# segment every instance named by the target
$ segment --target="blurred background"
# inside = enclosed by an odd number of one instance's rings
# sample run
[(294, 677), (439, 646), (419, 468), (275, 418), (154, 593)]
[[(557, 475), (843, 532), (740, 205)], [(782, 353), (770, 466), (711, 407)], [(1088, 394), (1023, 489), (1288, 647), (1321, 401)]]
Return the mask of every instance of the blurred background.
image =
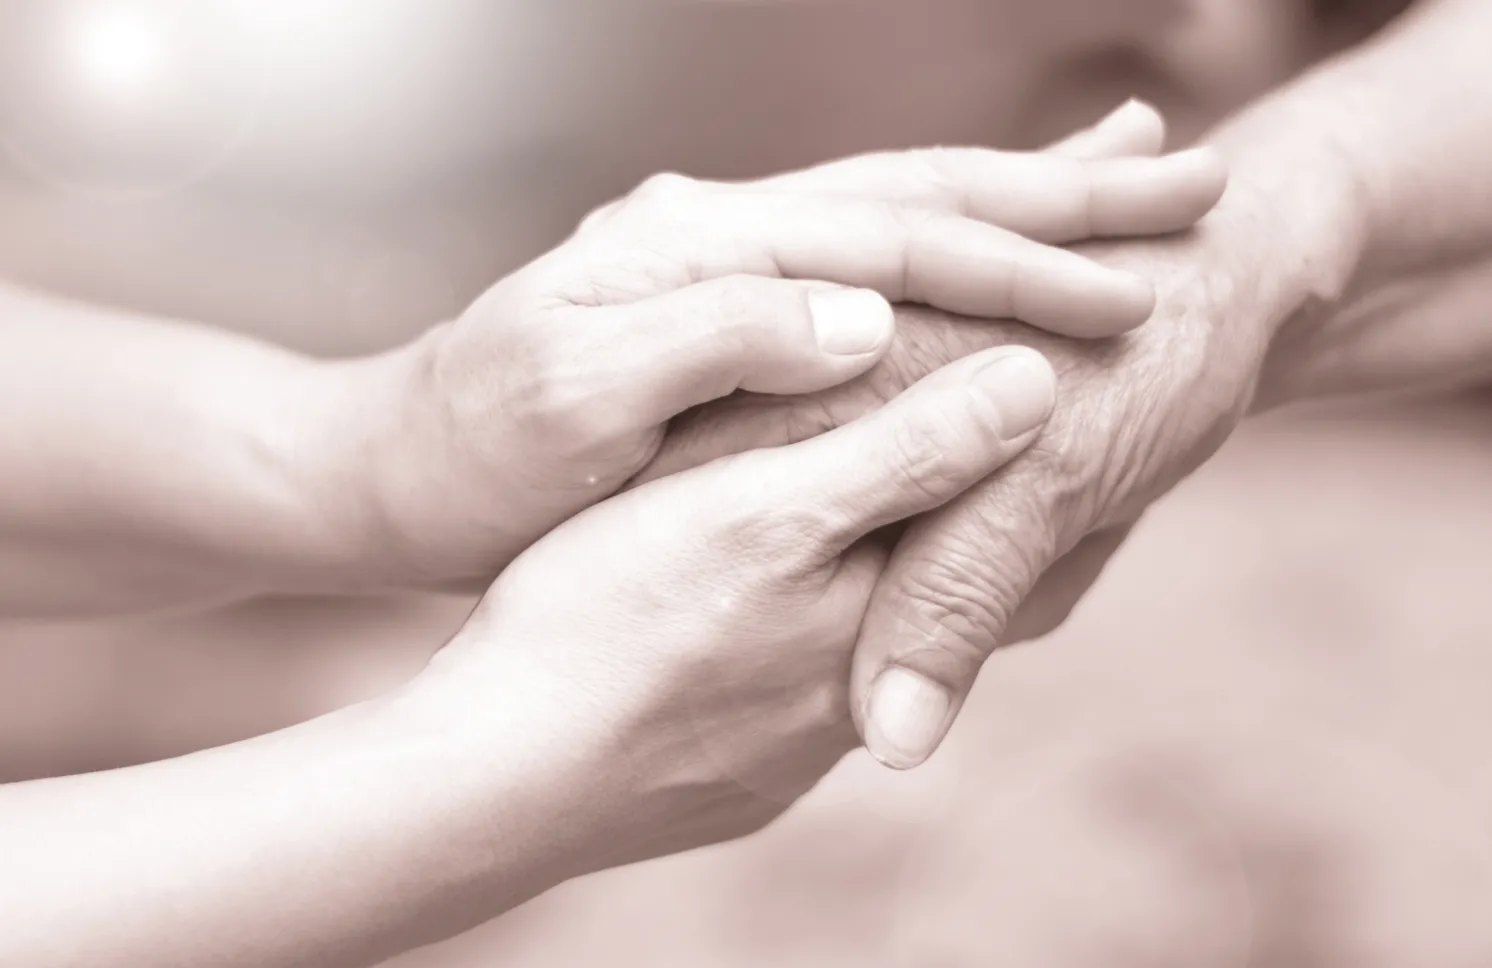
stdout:
[[(1151, 514), (1068, 627), (1048, 641), (997, 656), (948, 746), (925, 770), (901, 777), (854, 757), (779, 824), (741, 843), (571, 884), (470, 937), (398, 960), (399, 968), (699, 965), (1386, 968), (1492, 965), (1492, 601), (1488, 601), (1492, 400), (1460, 398), (1415, 403), (1336, 405), (1252, 423), (1217, 460)], [(584, 213), (658, 170), (744, 178), (862, 150), (940, 143), (1035, 147), (1139, 94), (1166, 111), (1178, 142), (1389, 19), (1404, 3), (1277, 0), (0, 0), (0, 277), (87, 299), (239, 329), (322, 355), (389, 347), (456, 313), (490, 283), (564, 237)], [(413, 597), (372, 601), (268, 601), (186, 616), (81, 625), (0, 625), (0, 781), (137, 763), (267, 731), (381, 691), (413, 671), (465, 617), (466, 601)]]

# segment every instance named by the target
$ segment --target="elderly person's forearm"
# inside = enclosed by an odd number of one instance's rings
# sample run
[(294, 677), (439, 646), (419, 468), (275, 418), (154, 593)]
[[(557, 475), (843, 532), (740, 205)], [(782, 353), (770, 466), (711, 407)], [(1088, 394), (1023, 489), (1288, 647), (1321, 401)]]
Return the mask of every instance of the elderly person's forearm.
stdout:
[(1359, 247), (1354, 273), (1369, 272), (1379, 278), (1471, 256), (1492, 246), (1492, 186), (1485, 178), (1487, 156), (1492, 152), (1492, 85), (1487, 84), (1487, 38), (1492, 35), (1492, 3), (1487, 0), (1426, 0), (1371, 41), (1320, 66), (1220, 127), (1207, 139), (1221, 147), (1234, 163), (1233, 191), (1267, 193), (1265, 199), (1292, 206), (1282, 215), (1291, 222), (1308, 216), (1296, 207), (1313, 198), (1315, 208), (1352, 206), (1356, 233), (1342, 242)]
[(1419, 275), (1386, 285), (1380, 285), (1338, 307), (1324, 308), (1314, 317), (1299, 318), (1276, 338), (1254, 402), (1257, 409), (1266, 409), (1296, 400), (1338, 395), (1427, 393), (1464, 389), (1492, 382), (1492, 257)]
[[(1265, 297), (1275, 300), (1280, 330), (1261, 380), (1260, 406), (1337, 392), (1457, 383), (1492, 368), (1492, 358), (1473, 311), (1478, 293), (1491, 287), (1483, 260), (1492, 248), (1492, 187), (1484, 175), (1492, 150), (1492, 87), (1486, 83), (1486, 39), (1492, 35), (1492, 4), (1483, 0), (1432, 0), (1417, 7), (1372, 42), (1321, 66), (1222, 126), (1209, 138), (1229, 156), (1234, 176), (1222, 210), (1240, 212), (1273, 241), (1278, 255)], [(1439, 339), (1425, 339), (1425, 321), (1438, 322)]]

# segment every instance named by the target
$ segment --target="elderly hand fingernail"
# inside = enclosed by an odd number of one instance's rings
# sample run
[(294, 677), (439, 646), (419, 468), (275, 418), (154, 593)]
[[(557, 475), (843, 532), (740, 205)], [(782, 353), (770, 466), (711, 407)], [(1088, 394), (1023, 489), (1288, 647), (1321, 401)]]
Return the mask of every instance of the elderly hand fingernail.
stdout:
[(974, 376), (974, 388), (994, 409), (999, 416), (1001, 437), (1006, 440), (1014, 440), (1040, 427), (1050, 416), (1056, 402), (1056, 380), (1050, 365), (1036, 353), (1019, 353), (1000, 357), (983, 366)]
[(859, 289), (832, 289), (812, 292), (809, 297), (809, 307), (818, 344), (823, 351), (832, 355), (861, 355), (878, 350), (890, 337), (894, 323), (893, 310), (888, 301), (875, 291)]
[(918, 674), (899, 667), (890, 667), (882, 673), (872, 687), (866, 710), (866, 746), (873, 756), (885, 765), (899, 769), (913, 768), (930, 756), (943, 736), (953, 701), (945, 688)]

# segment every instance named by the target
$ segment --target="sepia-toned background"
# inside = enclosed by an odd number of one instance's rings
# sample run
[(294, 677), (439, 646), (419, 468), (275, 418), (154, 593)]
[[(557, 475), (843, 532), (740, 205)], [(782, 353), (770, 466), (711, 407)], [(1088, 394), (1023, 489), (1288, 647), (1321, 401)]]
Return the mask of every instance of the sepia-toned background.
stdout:
[[(1041, 966), (1045, 968), (1471, 968), (1492, 964), (1492, 509), (1492, 433), (1485, 399), (1344, 404), (1275, 416), (1248, 427), (1211, 465), (1155, 510), (1063, 632), (993, 660), (950, 744), (924, 771), (896, 776), (854, 757), (781, 822), (749, 841), (576, 882), (462, 940), (398, 960), (400, 968), (503, 966)], [(584, 213), (657, 169), (740, 178), (865, 149), (939, 143), (1035, 147), (1138, 93), (1166, 110), (1178, 141), (1378, 25), (1399, 3), (1242, 0), (0, 0), (0, 277), (69, 294), (243, 330), (321, 354), (387, 347), (454, 313), (492, 281), (563, 237)], [(255, 734), (375, 693), (409, 674), (462, 621), (468, 602), (437, 597), (377, 601), (271, 601), (193, 615), (77, 626), (0, 625), (0, 780), (137, 763)], [(101, 16), (116, 45), (98, 46)]]

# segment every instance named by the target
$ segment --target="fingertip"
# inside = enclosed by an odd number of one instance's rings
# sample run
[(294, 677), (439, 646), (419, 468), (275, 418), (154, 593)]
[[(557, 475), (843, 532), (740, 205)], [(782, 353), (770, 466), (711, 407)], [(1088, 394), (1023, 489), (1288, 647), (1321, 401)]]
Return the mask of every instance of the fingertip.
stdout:
[(910, 669), (893, 665), (881, 671), (872, 684), (862, 712), (862, 737), (866, 748), (877, 761), (892, 769), (906, 771), (922, 765), (936, 750), (946, 735), (953, 712), (953, 696), (946, 687)]
[(1215, 207), (1225, 192), (1228, 180), (1228, 171), (1222, 156), (1215, 148), (1201, 147), (1172, 154), (1154, 161), (1153, 181), (1144, 192), (1149, 200), (1141, 205), (1142, 211), (1148, 207), (1148, 214), (1137, 216), (1137, 220), (1149, 221), (1151, 231), (1157, 233), (1183, 230), (1192, 226)]
[(751, 313), (739, 314), (751, 321), (730, 366), (740, 375), (734, 388), (771, 395), (794, 395), (821, 391), (854, 378), (874, 367), (891, 347), (896, 328), (893, 305), (876, 290), (789, 280), (753, 280)]
[(1110, 321), (1099, 317), (1097, 321), (1109, 323), (1101, 328), (1103, 335), (1116, 335), (1137, 328), (1147, 322), (1153, 314), (1157, 305), (1157, 295), (1153, 282), (1147, 278), (1131, 273), (1114, 270), (1113, 275), (1114, 294), (1111, 304), (1113, 314)]
[[(1059, 331), (1064, 335), (1088, 339), (1108, 338), (1132, 331), (1145, 324), (1154, 313), (1157, 303), (1155, 287), (1149, 279), (1132, 273), (1094, 265), (1097, 270), (1086, 292), (1074, 302)], [(1054, 322), (1052, 329), (1058, 329), (1058, 324)]]
[(1034, 347), (1018, 344), (1012, 344), (984, 351), (984, 360), (979, 366), (979, 370), (987, 370), (997, 366), (1014, 365), (1031, 374), (1032, 380), (1049, 381), (1055, 384), (1056, 378), (1055, 370), (1047, 356)]
[(1096, 170), (1092, 197), (1091, 224), (1095, 236), (1114, 237), (1167, 234), (1189, 228), (1214, 208), (1227, 188), (1228, 172), (1222, 155), (1214, 148), (1202, 147), (1154, 158), (1110, 160)]
[(1228, 170), (1222, 154), (1214, 147), (1203, 146), (1172, 154), (1165, 161), (1172, 167), (1172, 176), (1193, 190), (1198, 198), (1209, 200), (1209, 207), (1222, 197), (1228, 183)]
[(971, 376), (972, 386), (981, 395), (1000, 431), (1001, 438), (1009, 444), (1019, 443), (1045, 425), (1056, 406), (1058, 381), (1054, 368), (1045, 356), (1030, 347), (1012, 346), (993, 351), (979, 363)]
[(1047, 149), (1053, 153), (1083, 160), (1093, 160), (1158, 155), (1163, 148), (1166, 135), (1166, 123), (1160, 112), (1152, 105), (1137, 98), (1130, 98), (1092, 126), (1059, 142)]
[(1019, 292), (1014, 309), (1015, 317), (1033, 326), (1066, 336), (1081, 338), (1101, 338), (1120, 334), (1136, 328), (1148, 320), (1156, 305), (1154, 286), (1148, 279), (1104, 266), (1083, 255), (1063, 250), (1055, 250), (1055, 258), (1042, 264), (1043, 272), (1027, 274), (1028, 285)]

